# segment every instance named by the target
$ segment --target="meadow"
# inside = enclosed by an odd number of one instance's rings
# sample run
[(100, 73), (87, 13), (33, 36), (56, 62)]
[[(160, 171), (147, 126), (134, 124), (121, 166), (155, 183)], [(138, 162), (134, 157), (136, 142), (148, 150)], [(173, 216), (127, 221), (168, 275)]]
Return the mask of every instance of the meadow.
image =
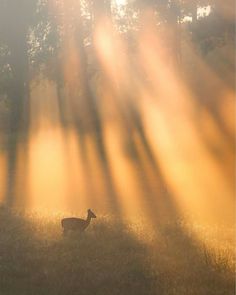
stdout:
[[(197, 227), (204, 237), (201, 242), (196, 239), (196, 229), (190, 224), (180, 221), (163, 225), (154, 233), (145, 231), (140, 222), (134, 229), (127, 223), (112, 219), (111, 216), (99, 216), (83, 234), (72, 233), (67, 237), (63, 237), (60, 225), (60, 216), (46, 218), (36, 214), (27, 215), (11, 211), (3, 207), (0, 210), (0, 295), (58, 295), (62, 294), (75, 295), (119, 295), (152, 295), (192, 295), (234, 295), (234, 239), (222, 229), (217, 229), (218, 237), (207, 228)], [(210, 241), (213, 245), (219, 242), (217, 249), (211, 249), (207, 246)]]

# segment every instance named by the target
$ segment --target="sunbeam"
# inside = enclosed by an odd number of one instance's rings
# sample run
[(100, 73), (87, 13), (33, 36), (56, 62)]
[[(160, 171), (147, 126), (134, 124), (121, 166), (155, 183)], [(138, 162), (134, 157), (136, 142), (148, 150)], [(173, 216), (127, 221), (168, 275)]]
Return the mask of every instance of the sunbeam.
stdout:
[[(26, 292), (19, 290), (19, 294), (52, 294), (88, 294), (140, 295), (153, 294), (223, 294), (232, 294), (235, 209), (235, 66), (234, 22), (235, 16), (228, 4), (218, 1), (154, 1), (103, 0), (99, 1), (75, 0), (34, 0), (18, 4), (14, 1), (0, 1), (0, 262), (0, 289), (5, 294), (17, 294), (9, 281), (9, 272), (16, 285), (24, 285), (24, 279), (36, 273), (32, 266), (37, 265), (37, 276), (32, 278), (34, 286), (46, 285), (40, 290), (35, 287)], [(9, 257), (15, 257), (17, 270), (14, 265), (8, 266)]]

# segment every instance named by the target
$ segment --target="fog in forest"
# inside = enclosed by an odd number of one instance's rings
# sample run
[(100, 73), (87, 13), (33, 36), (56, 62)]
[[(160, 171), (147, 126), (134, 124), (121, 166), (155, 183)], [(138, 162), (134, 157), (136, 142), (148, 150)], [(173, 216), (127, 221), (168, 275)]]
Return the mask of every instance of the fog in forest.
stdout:
[[(234, 1), (206, 0), (30, 0), (0, 0), (0, 294), (33, 295), (76, 294), (87, 295), (96, 294), (139, 295), (196, 294), (201, 295), (234, 294), (234, 266), (235, 176), (235, 14)], [(83, 236), (62, 237), (60, 219), (64, 216), (84, 217), (89, 207), (98, 217)]]

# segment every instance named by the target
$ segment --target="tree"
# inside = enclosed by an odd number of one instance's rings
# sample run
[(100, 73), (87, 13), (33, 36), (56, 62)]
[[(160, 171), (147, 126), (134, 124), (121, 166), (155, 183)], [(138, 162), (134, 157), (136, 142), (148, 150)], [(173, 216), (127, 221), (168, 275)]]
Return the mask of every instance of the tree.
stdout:
[(10, 117), (9, 123), (11, 135), (9, 136), (8, 147), (8, 182), (6, 196), (6, 201), (8, 205), (12, 205), (14, 193), (14, 185), (16, 170), (18, 141), (20, 132), (23, 126), (26, 130), (28, 123), (28, 119), (27, 100), (29, 88), (29, 60), (28, 52), (29, 30), (30, 27), (34, 22), (37, 4), (37, 0), (27, 1), (28, 0), (18, 1), (11, 0), (3, 1), (0, 2), (0, 48), (6, 48), (6, 53), (0, 56), (5, 68), (5, 76), (8, 75), (10, 83), (5, 89), (9, 101)]

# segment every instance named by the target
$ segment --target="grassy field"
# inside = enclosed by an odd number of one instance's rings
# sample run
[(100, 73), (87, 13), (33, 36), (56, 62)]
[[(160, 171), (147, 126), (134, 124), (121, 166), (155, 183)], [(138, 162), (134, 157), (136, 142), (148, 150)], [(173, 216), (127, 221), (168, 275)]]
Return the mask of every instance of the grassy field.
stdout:
[[(191, 226), (186, 227), (182, 222), (162, 226), (155, 235), (141, 231), (141, 227), (136, 229), (136, 235), (129, 226), (113, 221), (108, 217), (99, 217), (83, 235), (72, 234), (66, 238), (61, 235), (60, 218), (44, 219), (39, 216), (31, 216), (25, 217), (21, 214), (12, 213), (8, 210), (1, 208), (0, 213), (0, 295), (7, 295), (76, 295), (122, 295), (131, 294), (140, 295), (152, 294), (161, 295), (175, 294), (182, 295), (229, 295), (234, 294), (234, 261), (232, 241), (223, 241), (224, 246), (217, 251), (211, 251), (202, 243), (197, 242)], [(206, 239), (213, 238), (210, 234), (205, 233)]]

